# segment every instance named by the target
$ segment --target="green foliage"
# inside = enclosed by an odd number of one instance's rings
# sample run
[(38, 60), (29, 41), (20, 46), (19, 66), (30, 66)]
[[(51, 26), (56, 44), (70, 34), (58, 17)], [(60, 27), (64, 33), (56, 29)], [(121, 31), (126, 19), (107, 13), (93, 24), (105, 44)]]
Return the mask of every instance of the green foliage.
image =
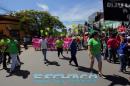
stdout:
[[(40, 35), (40, 30), (44, 30), (46, 32), (47, 31), (49, 33), (53, 33), (53, 29), (56, 28), (54, 27), (62, 29), (65, 28), (65, 27), (61, 21), (57, 18), (56, 17), (51, 15), (50, 13), (46, 11), (42, 11), (30, 10), (23, 10), (19, 12), (15, 12), (14, 15), (20, 19), (20, 22), (21, 26), (20, 24), (21, 28), (23, 24), (24, 23), (28, 24), (28, 29), (31, 29), (28, 31), (37, 31), (37, 34)], [(50, 28), (50, 30), (45, 30), (48, 28)]]

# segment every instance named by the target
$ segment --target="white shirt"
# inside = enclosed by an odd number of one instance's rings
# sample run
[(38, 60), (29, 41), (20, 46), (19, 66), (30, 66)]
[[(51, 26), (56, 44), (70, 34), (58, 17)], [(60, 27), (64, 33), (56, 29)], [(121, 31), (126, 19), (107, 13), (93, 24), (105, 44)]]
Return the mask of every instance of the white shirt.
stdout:
[(42, 38), (41, 43), (41, 49), (47, 49), (47, 40), (45, 39), (43, 40)]

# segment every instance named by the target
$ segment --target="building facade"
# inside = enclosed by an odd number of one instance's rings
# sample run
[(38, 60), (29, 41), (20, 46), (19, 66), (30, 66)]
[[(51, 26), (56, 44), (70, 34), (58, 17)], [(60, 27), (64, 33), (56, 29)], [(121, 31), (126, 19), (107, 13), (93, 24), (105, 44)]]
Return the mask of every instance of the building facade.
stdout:
[[(0, 15), (0, 35), (5, 35), (10, 37), (11, 36), (18, 37), (16, 38), (21, 38), (22, 39), (25, 34), (26, 31), (22, 31), (21, 29), (20, 20), (17, 18), (12, 16), (6, 15)], [(23, 28), (27, 28), (25, 23), (24, 25), (23, 23)]]

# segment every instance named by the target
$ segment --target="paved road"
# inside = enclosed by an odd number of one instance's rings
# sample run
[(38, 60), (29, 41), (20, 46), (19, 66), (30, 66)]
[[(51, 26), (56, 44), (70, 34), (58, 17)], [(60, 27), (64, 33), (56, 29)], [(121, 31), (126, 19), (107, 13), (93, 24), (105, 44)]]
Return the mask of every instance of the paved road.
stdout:
[[(33, 74), (36, 73), (40, 74), (41, 73), (55, 73), (72, 74), (88, 74), (89, 61), (87, 51), (79, 51), (77, 55), (79, 65), (81, 66), (81, 67), (78, 71), (76, 67), (72, 66), (69, 65), (68, 59), (60, 59), (57, 57), (57, 53), (54, 51), (48, 51), (47, 56), (48, 58), (51, 62), (52, 63), (48, 65), (43, 63), (43, 57), (41, 51), (34, 51), (34, 49), (32, 48), (27, 49), (29, 50), (24, 50), (23, 48), (23, 52), (20, 56), (21, 59), (24, 63), (21, 68), (21, 71), (14, 75), (10, 77), (7, 77), (5, 76), (9, 74), (4, 70), (0, 70), (0, 86), (81, 86), (79, 85), (86, 86), (130, 86), (130, 84), (128, 80), (129, 74), (123, 74), (119, 72), (119, 64), (112, 64), (105, 61), (103, 61), (103, 72), (106, 76), (108, 78), (104, 79), (99, 77), (98, 78), (95, 82), (92, 83), (88, 82), (85, 83), (81, 82), (79, 84), (79, 79), (76, 83), (76, 81), (71, 81), (72, 80), (71, 78), (70, 82), (66, 80), (65, 79), (64, 83), (57, 83), (50, 80), (48, 83), (39, 82), (39, 83), (34, 82), (34, 79)], [(97, 71), (97, 63), (95, 59), (95, 65), (94, 67)], [(70, 56), (68, 53), (67, 55), (65, 51), (64, 54), (64, 55), (69, 58)], [(10, 65), (7, 66), (10, 67)], [(61, 80), (56, 80), (59, 81)]]

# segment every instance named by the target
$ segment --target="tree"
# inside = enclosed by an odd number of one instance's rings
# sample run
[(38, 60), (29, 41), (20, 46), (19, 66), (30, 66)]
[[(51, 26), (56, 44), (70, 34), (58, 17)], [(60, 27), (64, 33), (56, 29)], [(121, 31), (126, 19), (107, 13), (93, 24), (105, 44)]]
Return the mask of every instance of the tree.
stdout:
[[(22, 11), (14, 13), (15, 16), (21, 19), (20, 20), (20, 21), (22, 25), (25, 21), (28, 25), (28, 28), (32, 31), (36, 32), (36, 35), (40, 35), (40, 30), (43, 30), (43, 32), (47, 32), (51, 34), (52, 34), (54, 30), (52, 30), (56, 27), (61, 29), (65, 28), (65, 27), (61, 21), (57, 18), (53, 16), (48, 12), (47, 11), (43, 11), (29, 10), (22, 10)], [(48, 32), (47, 28), (51, 28), (50, 29)]]

